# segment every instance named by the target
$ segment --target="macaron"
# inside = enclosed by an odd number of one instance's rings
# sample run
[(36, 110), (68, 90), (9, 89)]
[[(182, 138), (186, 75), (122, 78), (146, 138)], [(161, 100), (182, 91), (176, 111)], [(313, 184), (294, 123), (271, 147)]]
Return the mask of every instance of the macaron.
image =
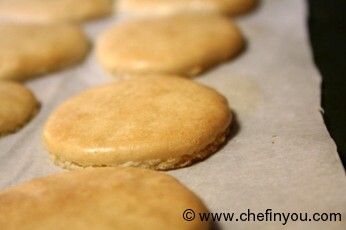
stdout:
[(0, 0), (0, 19), (7, 22), (26, 23), (55, 24), (59, 23), (82, 22), (110, 15), (113, 10), (112, 0), (82, 0), (82, 4), (80, 0)]
[(116, 6), (117, 11), (121, 13), (126, 14), (133, 16), (158, 16), (174, 14), (181, 13), (187, 13), (191, 12), (200, 13), (214, 13), (227, 15), (232, 16), (246, 13), (253, 9), (256, 5), (258, 1), (256, 0), (118, 0)]
[(168, 170), (187, 166), (204, 159), (217, 151), (227, 140), (227, 135), (233, 117), (227, 101), (223, 96), (213, 89), (195, 82), (180, 77), (164, 76), (148, 76), (141, 78), (121, 81), (96, 87), (86, 90), (62, 103), (50, 116), (44, 127), (43, 138), (46, 147), (56, 164), (69, 169), (91, 167), (116, 166), (149, 168), (159, 170)]
[(134, 230), (138, 229), (159, 230), (163, 229), (174, 230), (178, 229), (185, 230), (203, 230), (210, 229), (210, 222), (197, 219), (188, 221), (183, 218), (184, 211), (187, 218), (191, 218), (192, 213), (186, 213), (186, 209), (192, 209), (196, 214), (208, 212), (207, 208), (197, 196), (177, 180), (166, 174), (149, 170), (130, 168), (105, 168), (101, 169), (88, 169), (79, 171), (62, 173), (33, 180), (4, 190), (0, 192), (0, 225), (3, 230), (13, 229), (40, 230), (50, 229), (55, 230), (82, 230), (87, 229), (110, 230)]
[(20, 81), (26, 80), (61, 69), (65, 67), (74, 65), (82, 61), (86, 55), (89, 49), (89, 42), (81, 27), (76, 25), (58, 24), (60, 25), (36, 25), (32, 24), (28, 25), (5, 23), (0, 24), (0, 80), (4, 79)]
[(157, 74), (164, 74), (179, 75), (187, 77), (193, 77), (234, 57), (241, 52), (244, 46), (244, 39), (238, 27), (229, 19), (218, 15), (192, 14), (181, 14), (159, 18), (131, 19), (118, 24), (105, 30), (97, 40), (96, 49), (97, 58), (102, 67), (108, 72), (116, 76), (139, 76)]
[(28, 89), (24, 86), (18, 83), (6, 81), (0, 81), (0, 136), (6, 134), (17, 131), (29, 121), (37, 112), (39, 108), (39, 104), (33, 93)]

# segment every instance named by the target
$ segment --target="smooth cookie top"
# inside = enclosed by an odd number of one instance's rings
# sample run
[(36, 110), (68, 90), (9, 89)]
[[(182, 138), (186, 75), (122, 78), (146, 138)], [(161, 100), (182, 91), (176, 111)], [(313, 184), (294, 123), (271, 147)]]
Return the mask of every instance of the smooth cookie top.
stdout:
[(116, 74), (137, 75), (150, 74), (177, 74), (187, 76), (194, 76), (211, 67), (221, 62), (225, 61), (239, 53), (243, 47), (244, 41), (239, 29), (227, 18), (218, 15), (182, 14), (171, 16), (163, 17), (159, 19), (154, 18), (138, 19), (127, 21), (106, 30), (99, 38), (97, 42), (97, 55), (100, 62), (109, 72)]
[(166, 76), (154, 77), (147, 76), (142, 78), (127, 80), (90, 89), (75, 96), (63, 103), (50, 117), (45, 126), (43, 135), (46, 146), (51, 154), (62, 162), (67, 161), (84, 167), (91, 166), (101, 166), (130, 165), (134, 162), (140, 163), (150, 161), (165, 161), (197, 156), (207, 145), (212, 143), (221, 135), (225, 133), (231, 122), (231, 113), (225, 98), (214, 90), (187, 79)]
[(101, 17), (110, 14), (112, 10), (112, 0), (38, 0), (0, 0), (0, 19), (11, 22), (32, 23), (50, 23), (73, 22), (78, 22)]
[(0, 79), (19, 80), (26, 80), (41, 74), (47, 73), (75, 63), (82, 60), (85, 56), (89, 48), (89, 43), (83, 31), (79, 26), (69, 25), (30, 25), (8, 24), (0, 24), (0, 67)]
[(164, 229), (199, 230), (209, 229), (209, 222), (196, 221), (184, 221), (182, 213), (188, 208), (193, 209), (196, 213), (208, 211), (200, 199), (174, 178), (165, 174), (153, 171), (131, 168), (105, 168), (103, 169), (89, 169), (59, 174), (38, 179), (0, 192), (0, 223), (1, 229), (41, 230), (45, 229), (60, 230), (83, 230), (87, 229), (110, 230), (134, 230), (141, 229), (160, 230)]
[(22, 126), (34, 115), (38, 108), (38, 103), (36, 99), (30, 90), (21, 85), (17, 83), (10, 82), (4, 81), (0, 81), (0, 135), (8, 133), (15, 131)]

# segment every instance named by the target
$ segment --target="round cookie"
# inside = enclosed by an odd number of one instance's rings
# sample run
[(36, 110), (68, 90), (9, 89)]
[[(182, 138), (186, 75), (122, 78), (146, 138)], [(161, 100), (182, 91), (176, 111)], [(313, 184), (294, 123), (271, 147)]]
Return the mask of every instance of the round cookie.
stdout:
[(215, 65), (229, 59), (237, 54), (242, 50), (244, 43), (242, 36), (239, 30), (231, 21), (224, 17), (216, 15), (186, 14), (163, 17), (159, 20), (152, 18), (130, 20), (107, 30), (100, 36), (97, 42), (97, 54), (99, 61), (105, 69), (115, 74), (132, 75), (161, 74), (177, 74), (190, 77), (194, 76)]
[(14, 132), (30, 120), (38, 110), (39, 104), (33, 94), (28, 89), (21, 85), (17, 83), (4, 81), (0, 81), (0, 136), (7, 133)]
[(102, 17), (110, 14), (112, 10), (112, 0), (83, 0), (82, 2), (79, 0), (0, 0), (0, 19), (13, 22), (34, 23), (50, 23), (73, 22), (85, 21), (91, 19)]
[(226, 99), (213, 89), (201, 85), (195, 82), (179, 77), (162, 76), (158, 77), (147, 76), (142, 78), (127, 80), (90, 89), (64, 102), (50, 117), (45, 125), (43, 135), (45, 144), (56, 164), (69, 169), (93, 166), (123, 166), (140, 167), (161, 170), (167, 170), (186, 166), (203, 159), (215, 152), (226, 140), (231, 120), (231, 113)]
[(230, 15), (236, 15), (241, 14), (247, 12), (253, 8), (256, 4), (258, 0), (119, 0), (117, 7), (119, 12), (133, 15), (144, 16), (162, 15), (166, 15), (184, 12), (192, 12), (215, 13), (220, 13)]
[(166, 229), (171, 230), (205, 230), (210, 229), (210, 222), (200, 221), (197, 217), (192, 221), (183, 220), (183, 211), (191, 208), (196, 214), (209, 212), (204, 204), (196, 195), (174, 178), (166, 174), (149, 170), (130, 168), (104, 168), (102, 169), (89, 169), (72, 172), (67, 172), (38, 179), (23, 184), (0, 192), (0, 225), (3, 229), (68, 230), (96, 229), (101, 230), (135, 230), (139, 229), (158, 230)]
[(76, 63), (82, 60), (88, 52), (89, 44), (85, 34), (79, 26), (69, 25), (29, 25), (7, 24), (0, 24), (0, 79), (21, 80), (26, 80), (35, 76), (53, 71)]

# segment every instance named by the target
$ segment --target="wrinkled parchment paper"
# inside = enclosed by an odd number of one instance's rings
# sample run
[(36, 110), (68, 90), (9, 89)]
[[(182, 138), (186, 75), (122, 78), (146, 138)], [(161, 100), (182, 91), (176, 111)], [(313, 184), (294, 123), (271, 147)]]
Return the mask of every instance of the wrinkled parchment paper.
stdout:
[[(264, 0), (259, 8), (253, 14), (236, 19), (248, 41), (247, 50), (233, 61), (219, 66), (195, 80), (216, 88), (227, 97), (237, 116), (232, 133), (232, 138), (224, 148), (206, 160), (191, 167), (168, 172), (183, 182), (203, 199), (212, 212), (231, 212), (264, 211), (269, 208), (276, 212), (343, 212), (343, 222), (289, 222), (284, 226), (279, 222), (219, 222), (218, 227), (222, 229), (309, 229), (346, 229), (346, 178), (333, 141), (329, 135), (321, 117), (320, 100), (320, 88), (321, 78), (313, 62), (307, 34), (305, 0)], [(41, 142), (42, 127), (49, 115), (62, 101), (79, 92), (92, 86), (113, 81), (98, 65), (92, 52), (88, 59), (80, 66), (31, 81), (26, 83), (34, 92), (42, 104), (41, 112), (24, 128), (19, 133), (0, 138), (0, 189), (5, 187), (62, 170), (52, 164)], [(86, 28), (89, 36), (93, 39), (108, 26), (115, 23), (113, 18), (91, 23)]]

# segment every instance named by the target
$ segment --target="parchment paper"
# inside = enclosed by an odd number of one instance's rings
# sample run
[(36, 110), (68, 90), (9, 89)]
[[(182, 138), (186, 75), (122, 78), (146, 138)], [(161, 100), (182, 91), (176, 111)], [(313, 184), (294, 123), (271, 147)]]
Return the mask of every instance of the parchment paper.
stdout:
[[(313, 63), (307, 35), (305, 0), (266, 0), (253, 14), (236, 19), (248, 41), (247, 51), (234, 60), (219, 66), (195, 80), (216, 88), (227, 97), (237, 116), (233, 129), (232, 138), (224, 148), (206, 160), (191, 167), (169, 172), (183, 182), (203, 199), (212, 212), (229, 212), (264, 211), (269, 208), (276, 212), (342, 212), (346, 219), (346, 184), (345, 175), (333, 141), (329, 135), (321, 117), (320, 100), (320, 87), (321, 79)], [(108, 76), (97, 63), (93, 51), (90, 56), (83, 64), (73, 68), (28, 82), (26, 83), (34, 92), (42, 104), (41, 111), (30, 123), (17, 133), (0, 139), (0, 189), (5, 187), (62, 170), (52, 164), (41, 142), (42, 127), (51, 112), (63, 101), (73, 95), (92, 86), (114, 80)], [(289, 222), (284, 226), (279, 222), (220, 222), (218, 228), (227, 229), (346, 229), (345, 221), (335, 223), (327, 222)], [(108, 26), (116, 22), (112, 18), (92, 23), (85, 27), (92, 40)]]

